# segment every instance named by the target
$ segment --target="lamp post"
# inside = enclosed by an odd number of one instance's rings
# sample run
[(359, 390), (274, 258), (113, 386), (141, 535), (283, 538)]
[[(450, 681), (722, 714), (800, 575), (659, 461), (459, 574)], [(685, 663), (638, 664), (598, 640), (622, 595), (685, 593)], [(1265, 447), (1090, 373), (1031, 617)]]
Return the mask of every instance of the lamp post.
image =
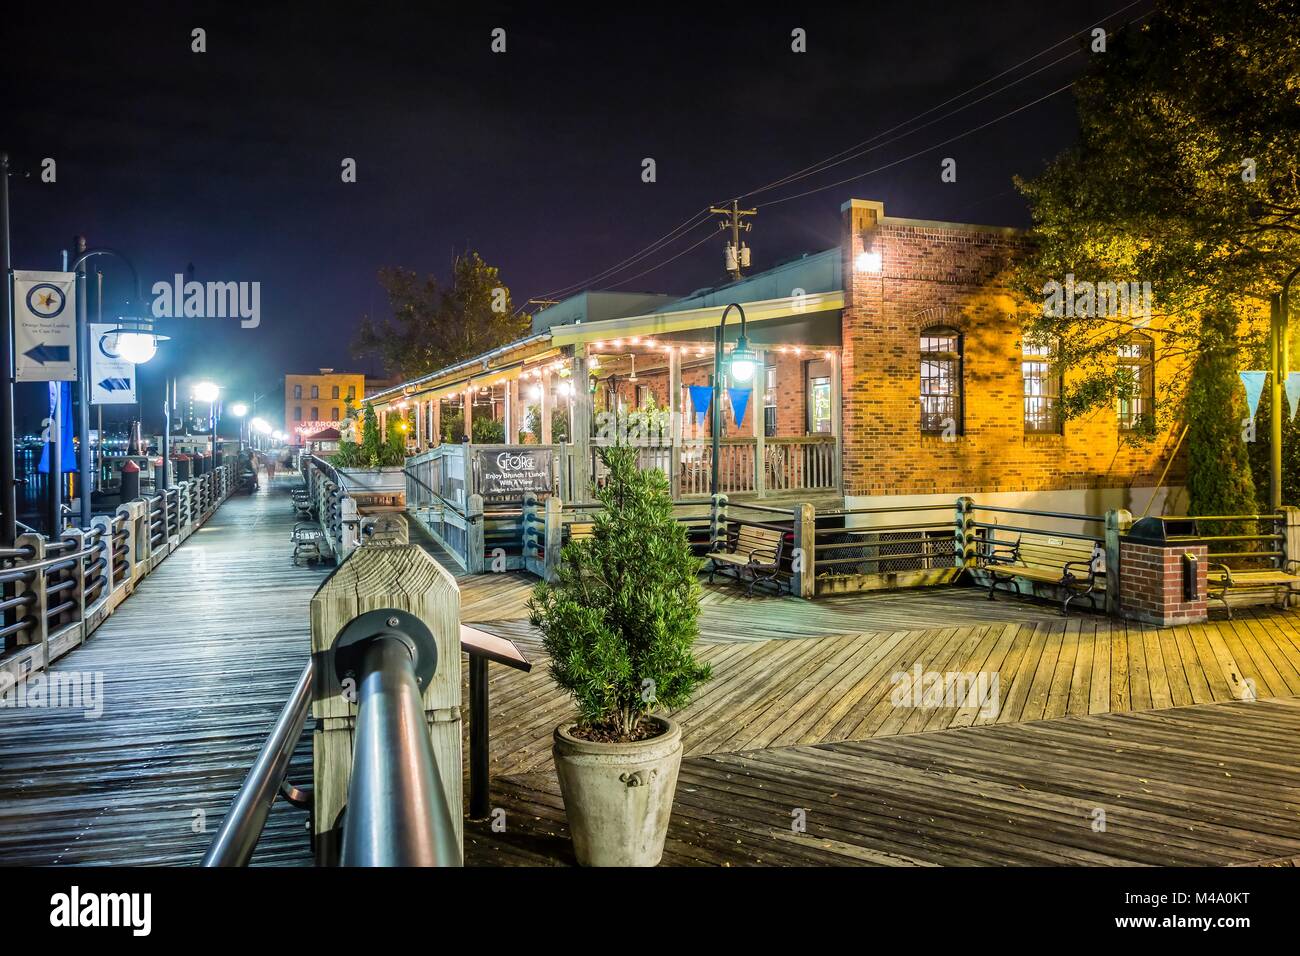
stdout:
[(711, 497), (718, 494), (720, 469), (720, 436), (723, 419), (721, 408), (723, 359), (726, 320), (732, 309), (736, 310), (740, 317), (740, 334), (736, 345), (727, 360), (732, 376), (737, 382), (749, 382), (755, 373), (755, 354), (749, 347), (746, 335), (746, 315), (740, 304), (732, 303), (725, 308), (715, 334), (715, 353), (713, 391), (711, 485)]
[(236, 402), (231, 405), (231, 413), (239, 420), (238, 437), (238, 451), (242, 454), (244, 442), (244, 420), (249, 410), (249, 406), (243, 402)]
[(209, 421), (212, 461), (213, 469), (217, 466), (218, 455), (217, 448), (217, 420), (216, 405), (220, 392), (220, 387), (209, 381), (201, 381), (194, 386), (192, 395), (195, 399), (201, 402), (206, 402), (210, 405)]
[(1289, 290), (1291, 284), (1300, 273), (1300, 266), (1296, 266), (1283, 282), (1281, 292), (1272, 296), (1271, 309), (1270, 362), (1271, 377), (1270, 458), (1270, 507), (1273, 514), (1281, 513), (1282, 500), (1282, 397), (1289, 364), (1288, 330), (1289, 322)]

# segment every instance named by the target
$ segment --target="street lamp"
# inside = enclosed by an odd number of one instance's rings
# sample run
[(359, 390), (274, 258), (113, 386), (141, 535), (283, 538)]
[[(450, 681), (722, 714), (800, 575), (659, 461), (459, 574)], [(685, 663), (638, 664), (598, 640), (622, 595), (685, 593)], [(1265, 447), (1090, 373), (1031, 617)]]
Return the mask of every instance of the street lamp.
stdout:
[(231, 405), (230, 409), (233, 415), (239, 420), (238, 435), (238, 441), (239, 453), (242, 455), (244, 439), (244, 424), (243, 420), (248, 413), (249, 409), (248, 403), (240, 402), (236, 402)]
[(732, 377), (739, 382), (748, 382), (753, 379), (756, 368), (756, 354), (749, 346), (746, 334), (746, 315), (740, 304), (731, 302), (724, 310), (719, 325), (715, 331), (712, 432), (711, 497), (718, 494), (720, 459), (720, 437), (723, 419), (721, 409), (722, 393), (723, 356), (725, 337), (725, 328), (728, 315), (733, 308), (739, 313), (741, 326), (739, 338), (727, 361)]
[(218, 466), (217, 436), (217, 424), (216, 403), (220, 393), (220, 387), (209, 381), (201, 381), (194, 386), (192, 392), (194, 398), (201, 402), (206, 402), (210, 405), (209, 419), (210, 427), (212, 462), (213, 469)]

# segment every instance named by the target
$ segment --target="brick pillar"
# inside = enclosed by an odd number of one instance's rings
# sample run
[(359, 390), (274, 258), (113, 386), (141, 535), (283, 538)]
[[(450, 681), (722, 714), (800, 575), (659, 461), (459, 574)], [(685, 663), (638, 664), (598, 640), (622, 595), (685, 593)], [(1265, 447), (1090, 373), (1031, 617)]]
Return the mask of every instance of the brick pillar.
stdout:
[[(1189, 545), (1179, 546), (1143, 543), (1125, 537), (1120, 539), (1120, 610), (1124, 617), (1154, 626), (1166, 626), (1202, 622), (1207, 619), (1206, 576), (1207, 575), (1207, 545)], [(1184, 593), (1184, 555), (1194, 555), (1197, 564), (1196, 598), (1188, 599)]]
[[(869, 482), (868, 471), (871, 459), (867, 445), (867, 424), (875, 423), (892, 430), (904, 427), (901, 421), (890, 421), (880, 406), (880, 395), (901, 383), (901, 377), (914, 378), (912, 356), (893, 355), (884, 358), (880, 355), (885, 319), (884, 315), (883, 264), (880, 272), (860, 270), (857, 266), (858, 255), (871, 246), (871, 251), (886, 254), (876, 230), (884, 214), (883, 203), (853, 199), (842, 206), (841, 263), (845, 302), (842, 314), (842, 348), (837, 372), (840, 378), (842, 490), (845, 495), (862, 494)], [(890, 381), (890, 370), (900, 381)], [(900, 395), (911, 395), (904, 385)]]

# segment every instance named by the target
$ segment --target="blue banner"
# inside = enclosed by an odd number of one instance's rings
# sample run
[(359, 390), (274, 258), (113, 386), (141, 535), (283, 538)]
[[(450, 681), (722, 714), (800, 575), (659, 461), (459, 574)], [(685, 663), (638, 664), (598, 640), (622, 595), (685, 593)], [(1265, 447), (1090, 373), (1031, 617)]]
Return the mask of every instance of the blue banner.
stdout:
[(692, 385), (688, 387), (697, 427), (703, 426), (711, 403), (713, 392), (713, 385)]
[(748, 403), (752, 392), (749, 387), (729, 387), (727, 391), (731, 402), (734, 418), (738, 427), (743, 425)]
[(1300, 406), (1300, 372), (1289, 372), (1285, 382), (1285, 389), (1290, 407), (1291, 417), (1294, 419)]
[(73, 439), (74, 430), (72, 418), (71, 381), (49, 382), (49, 414), (45, 424), (46, 438), (38, 465), (38, 473), (49, 473), (49, 459), (50, 441), (56, 439), (51, 430), (57, 407), (60, 413), (61, 470), (64, 473), (77, 472), (77, 462)]
[(1265, 382), (1268, 373), (1264, 371), (1240, 371), (1239, 374), (1245, 387), (1249, 412), (1252, 419), (1255, 417)]

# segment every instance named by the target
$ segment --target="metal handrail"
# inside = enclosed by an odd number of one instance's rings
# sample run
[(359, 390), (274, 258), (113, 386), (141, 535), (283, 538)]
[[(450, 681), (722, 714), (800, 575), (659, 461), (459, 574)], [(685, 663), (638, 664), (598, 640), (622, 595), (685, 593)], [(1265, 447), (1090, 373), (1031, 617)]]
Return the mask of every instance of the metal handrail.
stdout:
[(205, 867), (238, 867), (247, 865), (255, 849), (276, 796), (284, 782), (293, 753), (302, 734), (311, 703), (314, 672), (313, 663), (309, 660), (232, 803), (201, 863)]
[(450, 811), (432, 748), (411, 652), (407, 645), (393, 636), (379, 636), (369, 641), (361, 657), (355, 740), (347, 809), (344, 817), (341, 862), (345, 866), (460, 866), (459, 850)]

